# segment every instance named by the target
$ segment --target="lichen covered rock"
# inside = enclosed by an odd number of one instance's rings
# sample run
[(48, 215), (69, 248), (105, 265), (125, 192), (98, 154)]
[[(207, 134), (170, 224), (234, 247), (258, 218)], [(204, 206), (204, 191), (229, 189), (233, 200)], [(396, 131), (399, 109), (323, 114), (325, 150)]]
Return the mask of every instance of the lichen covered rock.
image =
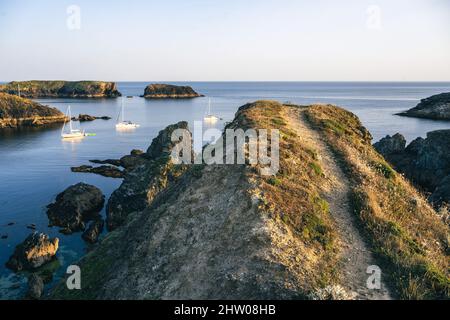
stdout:
[(105, 198), (100, 189), (99, 189), (94, 186), (83, 183), (79, 183), (68, 188), (57, 196), (55, 202), (47, 206), (47, 213), (49, 220), (51, 226), (58, 226), (64, 228), (66, 233), (70, 233), (76, 231), (84, 230), (86, 221), (96, 217), (103, 207), (104, 206)]

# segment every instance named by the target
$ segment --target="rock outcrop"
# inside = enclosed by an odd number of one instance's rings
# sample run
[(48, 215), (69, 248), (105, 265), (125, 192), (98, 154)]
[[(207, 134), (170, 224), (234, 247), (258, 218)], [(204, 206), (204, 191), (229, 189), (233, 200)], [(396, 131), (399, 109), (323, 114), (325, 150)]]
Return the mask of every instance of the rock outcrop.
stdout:
[(171, 141), (171, 135), (174, 130), (179, 129), (188, 129), (188, 123), (183, 121), (169, 126), (159, 132), (158, 136), (154, 138), (146, 153), (141, 153), (138, 151), (133, 151), (130, 155), (120, 159), (126, 169), (127, 168), (125, 177), (122, 184), (111, 196), (107, 204), (107, 226), (110, 231), (125, 223), (127, 216), (133, 212), (141, 211), (149, 205), (157, 195), (179, 176), (186, 169), (182, 166), (174, 166), (170, 157), (172, 150), (177, 144)]
[(104, 165), (96, 167), (91, 166), (87, 165), (81, 165), (83, 166), (76, 167), (72, 167), (71, 170), (72, 172), (85, 173), (92, 173), (100, 175), (105, 177), (118, 178), (122, 178), (125, 176), (124, 175), (123, 171), (118, 168), (114, 166), (108, 165)]
[(92, 221), (82, 235), (82, 237), (85, 241), (90, 243), (92, 244), (97, 242), (99, 237), (103, 230), (104, 226), (104, 220), (100, 218), (99, 218)]
[(204, 95), (199, 94), (193, 90), (191, 86), (180, 86), (165, 84), (149, 84), (145, 89), (143, 97), (151, 99), (176, 99), (191, 98), (200, 97)]
[(0, 128), (13, 128), (23, 126), (38, 126), (58, 123), (62, 123), (67, 120), (64, 114), (57, 109), (42, 105), (31, 100), (8, 94), (0, 93)]
[(40, 81), (34, 80), (32, 81), (14, 81), (0, 86), (0, 92), (2, 92), (17, 95), (28, 98), (112, 98), (121, 96), (121, 93), (117, 89), (115, 82), (89, 81)]
[(57, 226), (63, 228), (63, 233), (71, 233), (75, 231), (80, 231), (85, 229), (85, 222), (96, 218), (103, 207), (104, 206), (105, 198), (100, 189), (99, 189), (94, 186), (83, 183), (78, 183), (78, 184), (71, 186), (61, 193), (57, 195), (55, 202), (47, 206), (47, 213), (49, 220), (50, 226)]
[(405, 139), (402, 135), (398, 134), (392, 137), (389, 136), (374, 144), (374, 146), (399, 172), (403, 173), (413, 182), (424, 189), (432, 193), (430, 199), (437, 207), (443, 203), (450, 203), (449, 185), (450, 177), (450, 130), (437, 130), (439, 131), (428, 132), (426, 140), (420, 137), (411, 142), (408, 146), (405, 146)]
[(424, 99), (415, 107), (407, 111), (399, 113), (398, 115), (411, 117), (424, 118), (436, 120), (450, 120), (450, 93), (443, 93), (441, 94), (435, 95), (428, 98)]
[(34, 273), (32, 273), (28, 279), (28, 285), (27, 298), (34, 300), (36, 300), (40, 299), (43, 293), (44, 289), (44, 282), (42, 278), (38, 275)]
[(58, 238), (50, 239), (48, 235), (36, 232), (29, 235), (24, 242), (15, 247), (15, 251), (6, 264), (8, 268), (14, 271), (31, 270), (38, 268), (50, 261), (54, 259), (58, 248), (59, 240)]
[(85, 114), (79, 114), (79, 116), (77, 117), (73, 117), (72, 120), (74, 121), (78, 121), (82, 122), (98, 120), (109, 120), (112, 118), (108, 116), (103, 116), (97, 117), (99, 116), (93, 116)]

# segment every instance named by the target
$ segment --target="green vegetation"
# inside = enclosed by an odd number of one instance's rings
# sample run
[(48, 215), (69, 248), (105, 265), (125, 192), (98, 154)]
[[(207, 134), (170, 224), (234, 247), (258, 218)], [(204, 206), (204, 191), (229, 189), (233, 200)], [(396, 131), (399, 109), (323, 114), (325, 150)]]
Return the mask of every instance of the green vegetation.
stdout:
[(34, 80), (30, 81), (11, 82), (0, 86), (0, 92), (18, 95), (20, 90), (21, 97), (31, 98), (46, 97), (116, 97), (122, 95), (117, 91), (116, 84), (112, 82), (90, 81), (77, 81), (73, 82), (69, 81), (38, 81)]

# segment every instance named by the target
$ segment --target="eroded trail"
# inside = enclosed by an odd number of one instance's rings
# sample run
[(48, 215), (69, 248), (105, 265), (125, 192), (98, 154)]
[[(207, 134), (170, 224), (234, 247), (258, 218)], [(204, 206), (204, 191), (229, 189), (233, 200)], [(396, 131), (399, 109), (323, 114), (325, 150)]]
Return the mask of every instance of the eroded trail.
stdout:
[(300, 108), (293, 107), (288, 110), (285, 116), (290, 125), (296, 132), (302, 141), (304, 143), (317, 151), (323, 171), (327, 179), (327, 183), (324, 187), (322, 196), (328, 201), (331, 214), (335, 222), (335, 226), (340, 236), (342, 251), (341, 268), (342, 272), (341, 279), (341, 286), (347, 290), (356, 293), (356, 299), (392, 299), (386, 286), (382, 283), (381, 289), (369, 289), (366, 284), (367, 280), (370, 275), (366, 273), (368, 267), (377, 264), (368, 246), (365, 242), (356, 226), (356, 222), (352, 212), (349, 199), (350, 189), (346, 176), (326, 143), (318, 133), (310, 127), (304, 119), (303, 112), (305, 111)]

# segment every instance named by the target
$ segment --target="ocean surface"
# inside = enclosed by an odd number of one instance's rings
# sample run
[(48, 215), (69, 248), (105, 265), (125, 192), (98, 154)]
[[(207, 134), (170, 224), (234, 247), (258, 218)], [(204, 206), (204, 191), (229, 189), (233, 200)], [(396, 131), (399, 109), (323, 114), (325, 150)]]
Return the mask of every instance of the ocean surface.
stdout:
[(61, 141), (61, 126), (36, 129), (0, 130), (0, 234), (8, 237), (0, 241), (0, 299), (10, 299), (22, 297), (26, 289), (27, 273), (13, 274), (3, 266), (18, 244), (32, 231), (26, 227), (35, 223), (37, 230), (60, 238), (60, 248), (57, 261), (48, 267), (56, 270), (54, 281), (58, 280), (69, 265), (75, 261), (89, 249), (78, 233), (68, 236), (58, 233), (58, 228), (49, 228), (44, 206), (53, 201), (56, 195), (72, 184), (84, 182), (98, 186), (107, 197), (120, 185), (121, 180), (90, 174), (72, 173), (69, 167), (89, 164), (89, 159), (119, 158), (134, 149), (146, 150), (159, 130), (170, 124), (186, 119), (192, 126), (194, 121), (202, 121), (206, 111), (209, 97), (211, 100), (213, 113), (222, 119), (213, 126), (221, 130), (225, 123), (232, 120), (238, 107), (246, 103), (261, 99), (269, 99), (300, 104), (329, 103), (341, 106), (355, 113), (370, 131), (376, 141), (388, 134), (402, 133), (410, 141), (419, 136), (425, 137), (427, 132), (440, 129), (450, 129), (450, 122), (435, 121), (394, 116), (395, 113), (414, 107), (421, 99), (438, 93), (450, 91), (450, 83), (409, 83), (293, 82), (197, 82), (187, 83), (173, 82), (173, 84), (187, 84), (207, 97), (187, 100), (146, 100), (140, 97), (146, 85), (153, 82), (119, 82), (118, 86), (123, 95), (133, 97), (124, 99), (125, 119), (141, 124), (138, 129), (128, 132), (115, 131), (115, 123), (121, 107), (121, 99), (37, 99), (41, 103), (55, 107), (65, 112), (70, 104), (73, 116), (82, 113), (98, 116), (111, 116), (112, 120), (98, 120), (74, 125), (96, 135), (87, 137), (81, 141)]

